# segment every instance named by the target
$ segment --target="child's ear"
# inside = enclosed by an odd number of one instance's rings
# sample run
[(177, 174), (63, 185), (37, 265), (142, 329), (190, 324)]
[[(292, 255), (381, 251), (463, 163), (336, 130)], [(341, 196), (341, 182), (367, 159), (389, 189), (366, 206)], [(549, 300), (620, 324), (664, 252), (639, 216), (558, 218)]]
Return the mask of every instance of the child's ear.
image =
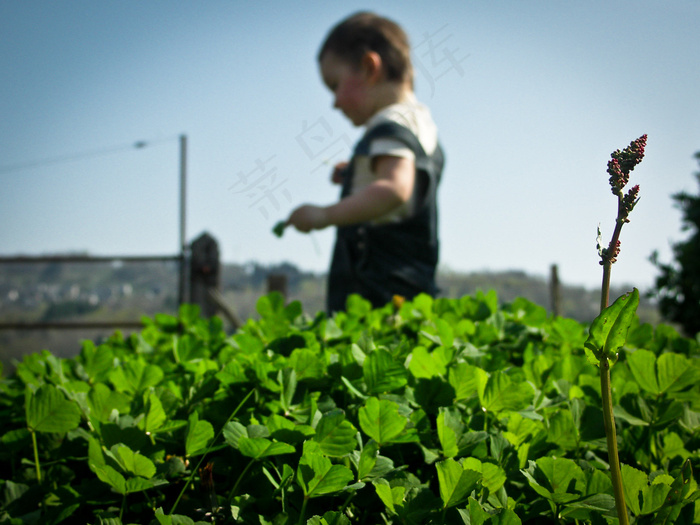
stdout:
[(368, 51), (364, 56), (362, 60), (362, 65), (368, 79), (373, 82), (376, 82), (380, 80), (382, 76), (382, 69), (383, 63), (380, 55), (373, 51)]

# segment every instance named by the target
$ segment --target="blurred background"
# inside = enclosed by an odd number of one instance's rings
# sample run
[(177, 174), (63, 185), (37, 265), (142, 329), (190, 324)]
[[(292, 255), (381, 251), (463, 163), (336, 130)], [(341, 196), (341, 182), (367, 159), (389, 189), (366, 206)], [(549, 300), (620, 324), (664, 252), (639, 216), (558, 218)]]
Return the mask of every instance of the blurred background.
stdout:
[[(221, 259), (237, 275), (252, 275), (257, 267), (292, 266), (296, 272), (320, 279), (312, 292), (321, 298), (334, 235), (331, 229), (306, 235), (288, 230), (280, 240), (271, 233), (274, 224), (302, 202), (325, 204), (336, 200), (339, 189), (329, 183), (330, 165), (347, 158), (361, 133), (332, 108), (332, 98), (320, 81), (316, 60), (318, 46), (334, 23), (367, 5), (351, 0), (343, 3), (305, 2), (304, 7), (281, 1), (244, 2), (227, 0), (187, 1), (53, 2), (27, 0), (0, 3), (0, 223), (0, 256), (56, 254), (128, 255), (176, 255), (180, 249), (180, 206), (181, 136), (187, 136), (185, 237), (188, 243), (205, 231), (218, 240)], [(606, 245), (612, 233), (617, 203), (609, 188), (606, 167), (611, 152), (648, 133), (647, 157), (632, 174), (631, 183), (641, 185), (641, 199), (622, 235), (622, 252), (613, 270), (613, 284), (650, 287), (657, 273), (648, 256), (657, 249), (661, 260), (671, 259), (670, 244), (684, 237), (671, 194), (696, 190), (694, 153), (700, 149), (697, 22), (700, 9), (698, 1), (480, 2), (474, 1), (406, 2), (378, 0), (371, 9), (400, 23), (411, 38), (416, 94), (433, 112), (448, 159), (440, 194), (441, 275), (521, 275), (545, 281), (553, 264), (562, 283), (576, 288), (598, 289), (602, 274), (596, 247), (596, 229), (600, 225)], [(0, 307), (6, 320), (21, 296), (17, 272), (30, 271), (24, 266), (4, 270)], [(73, 295), (89, 303), (90, 286), (54, 269), (61, 284), (84, 286)], [(135, 275), (114, 280), (127, 296), (139, 287)], [(173, 307), (178, 280), (173, 277), (171, 298), (152, 307)], [(45, 317), (49, 304), (44, 300), (32, 316)], [(32, 283), (50, 282), (34, 275)]]

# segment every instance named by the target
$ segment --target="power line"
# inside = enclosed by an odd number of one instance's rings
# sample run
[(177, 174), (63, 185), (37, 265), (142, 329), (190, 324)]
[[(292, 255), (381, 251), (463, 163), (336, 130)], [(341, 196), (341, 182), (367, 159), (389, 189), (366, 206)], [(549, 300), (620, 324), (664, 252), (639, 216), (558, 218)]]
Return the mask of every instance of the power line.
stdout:
[(146, 141), (137, 141), (130, 144), (104, 149), (96, 150), (50, 158), (7, 166), (0, 166), (0, 174), (8, 173), (32, 168), (61, 163), (109, 155), (133, 149), (140, 149), (176, 139), (179, 136), (175, 135), (166, 138)]

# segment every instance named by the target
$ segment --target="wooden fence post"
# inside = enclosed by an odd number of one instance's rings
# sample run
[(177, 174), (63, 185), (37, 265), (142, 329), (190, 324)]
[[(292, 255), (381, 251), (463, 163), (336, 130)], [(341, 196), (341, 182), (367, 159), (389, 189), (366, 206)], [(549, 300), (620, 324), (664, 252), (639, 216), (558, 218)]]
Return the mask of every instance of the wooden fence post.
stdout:
[(219, 250), (217, 241), (205, 232), (192, 242), (191, 247), (190, 270), (190, 299), (192, 303), (200, 306), (202, 316), (207, 318), (216, 315), (218, 308), (216, 303), (212, 300), (210, 290), (219, 290), (220, 280), (220, 271)]
[(561, 316), (561, 288), (558, 276), (558, 268), (556, 264), (551, 266), (550, 288), (551, 308), (554, 316)]
[(286, 274), (269, 274), (267, 277), (267, 293), (275, 291), (280, 292), (286, 300), (288, 293), (288, 280)]

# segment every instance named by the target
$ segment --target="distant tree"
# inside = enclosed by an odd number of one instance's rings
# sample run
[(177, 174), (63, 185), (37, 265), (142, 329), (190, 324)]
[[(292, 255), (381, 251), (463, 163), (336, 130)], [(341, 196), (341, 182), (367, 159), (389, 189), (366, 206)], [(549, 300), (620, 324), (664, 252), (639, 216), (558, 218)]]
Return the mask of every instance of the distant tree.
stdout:
[[(653, 253), (650, 260), (657, 267), (661, 273), (656, 279), (652, 293), (658, 298), (661, 314), (668, 320), (679, 324), (688, 336), (695, 336), (700, 330), (700, 195), (692, 195), (685, 192), (681, 192), (671, 196), (676, 202), (676, 207), (682, 211), (682, 231), (691, 231), (687, 240), (672, 245), (674, 262), (667, 264), (661, 263), (658, 258), (658, 251)], [(694, 155), (700, 164), (700, 151)], [(700, 171), (694, 174), (700, 184)]]

